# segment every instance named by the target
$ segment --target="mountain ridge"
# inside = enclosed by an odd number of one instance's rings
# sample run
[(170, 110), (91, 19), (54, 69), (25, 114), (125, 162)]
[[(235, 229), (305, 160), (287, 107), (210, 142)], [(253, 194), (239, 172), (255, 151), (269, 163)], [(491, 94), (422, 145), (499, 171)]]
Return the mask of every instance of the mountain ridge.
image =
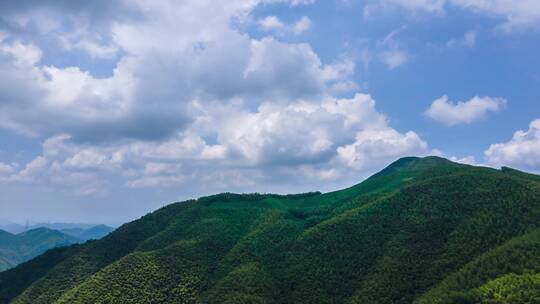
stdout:
[(30, 230), (43, 227), (48, 229), (61, 231), (68, 232), (71, 230), (78, 231), (75, 233), (81, 233), (84, 231), (98, 227), (105, 227), (110, 230), (114, 230), (113, 227), (102, 224), (87, 224), (65, 223), (60, 222), (54, 223), (40, 223), (29, 225), (22, 225), (10, 222), (6, 222), (4, 223), (0, 223), (0, 230), (4, 230), (13, 234), (18, 234)]
[[(518, 283), (534, 281), (534, 276), (516, 278), (507, 273), (484, 272), (490, 274), (474, 286), (456, 286), (451, 293), (435, 291), (442, 282), (474, 261), (504, 245), (512, 240), (532, 233), (540, 221), (540, 185), (535, 176), (508, 174), (508, 170), (502, 170), (458, 164), (438, 157), (400, 159), (361, 183), (339, 191), (288, 196), (226, 193), (169, 205), (122, 226), (101, 240), (49, 252), (0, 275), (0, 303), (31, 303), (409, 303), (422, 301), (433, 294), (440, 296), (437, 301), (443, 303), (461, 292), (463, 304), (497, 300), (491, 290), (503, 282), (516, 282), (516, 286), (530, 286), (533, 295), (538, 285)], [(530, 263), (516, 265), (525, 273), (531, 274)], [(30, 269), (36, 269), (32, 275), (27, 275)], [(510, 290), (510, 298), (518, 291)]]

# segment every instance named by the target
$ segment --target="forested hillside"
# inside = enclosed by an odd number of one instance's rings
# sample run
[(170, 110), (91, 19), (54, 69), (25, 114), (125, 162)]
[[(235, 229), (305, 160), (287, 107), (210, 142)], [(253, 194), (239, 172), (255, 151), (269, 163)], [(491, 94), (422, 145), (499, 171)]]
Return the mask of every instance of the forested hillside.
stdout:
[(79, 242), (80, 240), (74, 237), (70, 236), (58, 231), (45, 228), (38, 228), (15, 235), (0, 229), (0, 271), (10, 268), (23, 262), (31, 259), (39, 255), (52, 248), (69, 245)]
[(505, 168), (501, 170), (456, 164), (441, 158), (402, 158), (365, 181), (348, 189), (322, 194), (317, 192), (294, 195), (222, 194), (170, 205), (122, 226), (101, 240), (50, 251), (35, 259), (0, 274), (0, 303), (330, 303), (539, 303), (540, 299), (540, 227), (540, 177)]

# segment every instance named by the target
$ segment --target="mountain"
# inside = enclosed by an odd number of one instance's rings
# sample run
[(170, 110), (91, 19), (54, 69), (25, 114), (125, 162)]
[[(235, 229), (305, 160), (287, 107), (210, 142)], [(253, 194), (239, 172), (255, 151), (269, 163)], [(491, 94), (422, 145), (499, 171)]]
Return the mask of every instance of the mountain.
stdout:
[(16, 234), (21, 233), (29, 229), (25, 229), (25, 226), (19, 224), (8, 222), (3, 222), (1, 223), (0, 224), (0, 230), (11, 233), (12, 234)]
[(34, 224), (29, 227), (29, 229), (33, 229), (43, 227), (54, 230), (58, 230), (60, 231), (66, 229), (82, 229), (84, 230), (89, 229), (95, 226), (96, 225), (90, 224), (69, 223), (37, 223), (39, 224)]
[(49, 249), (56, 247), (70, 245), (80, 241), (79, 239), (70, 236), (58, 231), (45, 228), (38, 228), (15, 235), (0, 229), (0, 271), (16, 266), (16, 265), (31, 259), (43, 253)]
[(499, 170), (458, 164), (438, 157), (416, 158), (411, 157), (399, 160), (358, 185), (343, 190), (322, 194), (318, 192), (290, 195), (226, 193), (169, 205), (121, 227), (102, 239), (79, 245), (54, 249), (32, 260), (0, 274), (0, 303), (370, 303), (537, 303), (540, 296), (540, 177), (507, 168)]
[(26, 231), (35, 229), (40, 228), (48, 228), (48, 229), (61, 231), (66, 230), (66, 231), (73, 230), (86, 230), (91, 229), (97, 225), (93, 224), (88, 224), (66, 223), (40, 223), (28, 225), (22, 225), (5, 221), (0, 221), (0, 230), (4, 230), (13, 234), (18, 234)]
[(93, 240), (100, 239), (108, 234), (114, 230), (114, 228), (104, 225), (98, 225), (86, 229), (78, 228), (71, 228), (61, 229), (60, 231), (68, 235), (70, 235), (82, 241)]
[[(84, 224), (69, 224), (60, 223), (56, 224), (42, 224), (31, 226), (36, 228), (32, 228), (28, 230), (22, 228), (23, 232), (15, 234), (0, 229), (0, 271), (3, 271), (35, 257), (52, 248), (99, 239), (105, 236), (115, 229), (105, 225), (99, 225), (95, 226)], [(42, 226), (65, 228), (61, 230), (55, 230), (51, 228), (46, 228)]]
[(12, 234), (18, 234), (23, 232), (40, 228), (46, 228), (52, 230), (57, 230), (63, 233), (74, 237), (83, 242), (92, 239), (100, 239), (114, 230), (114, 228), (104, 225), (81, 224), (65, 223), (42, 223), (30, 225), (28, 227), (18, 224), (6, 222), (0, 222), (0, 230), (3, 230)]

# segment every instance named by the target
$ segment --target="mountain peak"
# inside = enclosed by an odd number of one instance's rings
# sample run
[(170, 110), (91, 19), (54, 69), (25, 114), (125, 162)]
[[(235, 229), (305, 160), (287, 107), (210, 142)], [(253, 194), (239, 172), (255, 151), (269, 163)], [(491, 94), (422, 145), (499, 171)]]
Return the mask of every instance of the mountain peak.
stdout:
[(451, 161), (445, 158), (436, 156), (428, 156), (424, 157), (404, 157), (397, 160), (373, 176), (380, 176), (387, 175), (393, 173), (397, 171), (405, 170), (418, 171), (440, 167), (459, 166), (463, 165)]
[(449, 165), (454, 164), (454, 165), (459, 164), (451, 161), (451, 160), (438, 156), (426, 156), (424, 157), (404, 157), (397, 160), (396, 162), (402, 162), (407, 161), (407, 163), (414, 162), (416, 165), (431, 166)]

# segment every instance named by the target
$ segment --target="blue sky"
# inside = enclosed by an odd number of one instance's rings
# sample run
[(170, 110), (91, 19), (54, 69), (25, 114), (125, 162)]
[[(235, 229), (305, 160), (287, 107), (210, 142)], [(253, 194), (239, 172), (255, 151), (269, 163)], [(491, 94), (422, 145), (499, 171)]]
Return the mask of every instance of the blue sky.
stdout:
[(328, 191), (355, 184), (400, 157), (411, 155), (438, 155), (466, 163), (496, 167), (504, 165), (540, 173), (540, 5), (537, 1), (471, 0), (382, 0), (378, 1), (264, 0), (200, 1), (48, 1), (27, 0), (0, 3), (0, 219), (14, 221), (58, 221), (120, 224), (171, 202), (224, 191), (285, 193), (317, 190)]

